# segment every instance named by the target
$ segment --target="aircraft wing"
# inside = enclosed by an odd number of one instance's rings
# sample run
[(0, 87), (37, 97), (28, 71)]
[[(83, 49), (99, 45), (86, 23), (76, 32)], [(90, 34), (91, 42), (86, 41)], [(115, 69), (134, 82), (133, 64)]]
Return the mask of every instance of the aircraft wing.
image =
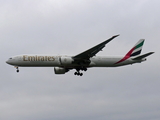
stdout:
[(94, 56), (105, 47), (105, 45), (111, 41), (113, 39), (119, 36), (120, 35), (116, 35), (114, 36), (113, 36), (107, 40), (106, 40), (103, 42), (85, 51), (77, 55), (72, 57), (72, 58), (76, 60), (77, 58), (77, 60), (79, 59), (83, 60), (81, 59), (86, 60), (90, 60), (88, 59)]

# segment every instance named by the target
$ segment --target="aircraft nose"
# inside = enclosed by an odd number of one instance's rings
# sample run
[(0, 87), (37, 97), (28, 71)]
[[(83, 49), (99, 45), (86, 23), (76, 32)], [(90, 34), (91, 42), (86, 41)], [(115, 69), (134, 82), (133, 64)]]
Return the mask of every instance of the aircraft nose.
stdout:
[(7, 60), (6, 63), (9, 64), (9, 60)]
[(12, 63), (10, 59), (9, 58), (6, 62), (7, 64), (11, 64)]
[(11, 57), (12, 58), (9, 58), (6, 62), (7, 64), (12, 65), (16, 65), (16, 63), (15, 59)]

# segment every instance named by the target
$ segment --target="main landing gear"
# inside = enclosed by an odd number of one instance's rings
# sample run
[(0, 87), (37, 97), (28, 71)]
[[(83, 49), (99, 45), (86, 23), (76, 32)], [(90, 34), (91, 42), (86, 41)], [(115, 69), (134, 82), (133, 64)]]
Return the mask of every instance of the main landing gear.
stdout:
[(76, 70), (78, 71), (74, 73), (74, 75), (81, 76), (84, 74), (80, 72), (80, 70), (85, 71), (87, 71), (87, 68), (83, 67), (81, 68), (77, 68)]
[(19, 72), (19, 68), (16, 66), (15, 66), (17, 74)]
[(81, 76), (84, 74), (82, 72), (81, 74), (78, 70), (78, 72), (75, 72), (74, 75)]

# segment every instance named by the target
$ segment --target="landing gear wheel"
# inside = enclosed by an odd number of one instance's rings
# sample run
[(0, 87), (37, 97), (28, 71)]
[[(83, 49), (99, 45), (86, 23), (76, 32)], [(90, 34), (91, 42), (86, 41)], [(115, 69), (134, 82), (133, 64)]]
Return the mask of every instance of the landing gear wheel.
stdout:
[(80, 76), (84, 75), (82, 74), (84, 73), (80, 73)]
[(83, 75), (83, 73), (77, 72), (75, 72), (74, 75), (81, 76)]
[(87, 68), (85, 68), (84, 71), (87, 71)]
[(18, 68), (17, 70), (17, 74), (19, 72)]

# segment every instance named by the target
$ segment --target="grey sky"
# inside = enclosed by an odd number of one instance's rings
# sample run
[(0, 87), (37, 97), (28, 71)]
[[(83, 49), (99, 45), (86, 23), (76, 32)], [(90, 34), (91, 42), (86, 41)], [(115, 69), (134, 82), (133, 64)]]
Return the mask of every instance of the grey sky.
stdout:
[[(0, 0), (0, 51), (1, 57), (0, 61), (1, 69), (0, 78), (1, 82), (0, 87), (0, 120), (76, 120), (133, 120), (137, 119), (146, 120), (160, 120), (160, 76), (159, 74), (160, 66), (159, 62), (160, 56), (159, 41), (160, 35), (159, 33), (160, 29), (160, 1), (156, 0), (102, 0), (98, 1), (94, 0), (30, 0), (25, 1), (19, 0)], [(14, 68), (4, 62), (11, 56), (21, 54), (33, 54), (37, 53), (59, 55), (75, 55), (117, 34), (121, 35), (108, 44), (106, 46), (102, 52), (97, 55), (125, 55), (128, 51), (138, 40), (142, 38), (146, 39), (142, 53), (153, 51), (155, 52), (145, 63), (117, 68), (97, 68), (89, 69), (82, 77), (73, 76), (74, 70), (62, 76), (55, 75), (52, 68), (20, 68), (20, 73), (17, 74)]]

